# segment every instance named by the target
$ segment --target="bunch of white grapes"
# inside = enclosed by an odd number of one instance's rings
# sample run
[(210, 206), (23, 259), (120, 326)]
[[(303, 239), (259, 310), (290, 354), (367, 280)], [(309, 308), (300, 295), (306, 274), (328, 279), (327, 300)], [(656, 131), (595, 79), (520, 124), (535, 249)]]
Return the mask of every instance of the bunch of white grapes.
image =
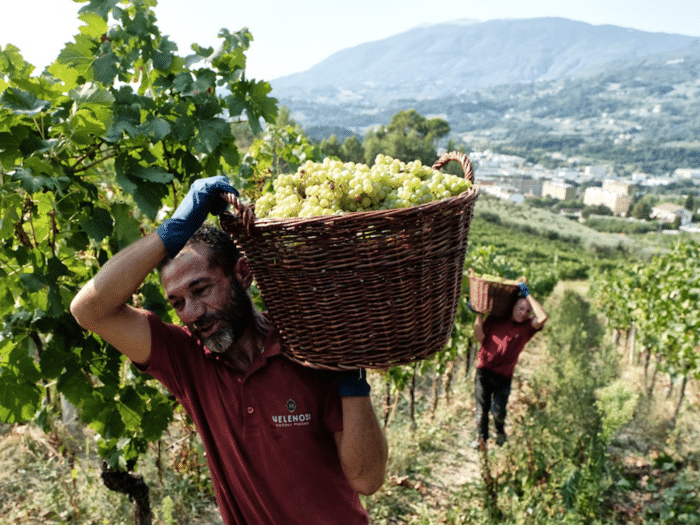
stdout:
[(327, 158), (322, 162), (307, 161), (293, 174), (281, 174), (273, 183), (274, 192), (262, 195), (255, 203), (255, 213), (258, 218), (277, 218), (306, 217), (341, 214), (351, 212), (404, 208), (458, 195), (468, 189), (472, 183), (461, 177), (443, 173), (423, 164), (418, 160), (407, 163), (379, 153), (372, 168), (364, 164), (331, 160)]

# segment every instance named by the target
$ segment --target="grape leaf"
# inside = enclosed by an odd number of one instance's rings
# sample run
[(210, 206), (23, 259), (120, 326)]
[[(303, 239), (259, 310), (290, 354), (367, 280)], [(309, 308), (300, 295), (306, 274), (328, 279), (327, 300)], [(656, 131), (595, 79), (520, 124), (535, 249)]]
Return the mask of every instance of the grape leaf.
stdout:
[(228, 123), (222, 119), (216, 119), (209, 121), (201, 121), (196, 124), (198, 133), (191, 145), (197, 152), (201, 153), (212, 154), (221, 142), (223, 137), (230, 135), (230, 127)]
[(15, 374), (7, 368), (0, 369), (0, 421), (7, 423), (15, 423), (27, 421), (33, 417), (40, 405), (42, 391), (37, 385), (30, 382), (20, 374)]
[(56, 386), (59, 392), (65, 395), (68, 400), (76, 406), (80, 406), (83, 400), (91, 396), (92, 391), (92, 387), (83, 370), (77, 366), (72, 366), (58, 377)]
[(172, 129), (171, 124), (166, 120), (160, 117), (155, 117), (148, 120), (139, 126), (138, 130), (154, 142), (160, 141), (166, 138), (170, 133)]
[(126, 203), (114, 203), (111, 208), (114, 221), (114, 233), (120, 249), (132, 243), (141, 238), (140, 224), (131, 214), (132, 210)]
[(106, 237), (112, 234), (114, 222), (110, 213), (105, 208), (96, 207), (90, 212), (87, 211), (81, 215), (79, 221), (82, 228), (87, 233), (89, 237), (98, 242), (102, 241)]
[(52, 104), (48, 101), (38, 99), (33, 93), (10, 87), (3, 91), (0, 97), (0, 107), (10, 110), (17, 114), (21, 114), (31, 117), (35, 116), (42, 112), (47, 110)]
[(119, 60), (115, 53), (109, 52), (95, 59), (92, 65), (95, 79), (105, 85), (110, 85), (113, 83), (119, 72), (118, 64)]

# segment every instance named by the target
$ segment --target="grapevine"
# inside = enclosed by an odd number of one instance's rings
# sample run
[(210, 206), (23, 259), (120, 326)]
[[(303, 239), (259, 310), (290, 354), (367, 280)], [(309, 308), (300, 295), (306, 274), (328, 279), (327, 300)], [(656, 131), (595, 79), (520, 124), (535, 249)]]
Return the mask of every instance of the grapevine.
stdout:
[[(633, 326), (637, 338), (647, 353), (647, 366), (651, 356), (656, 357), (657, 367), (673, 376), (682, 378), (684, 385), (687, 377), (700, 377), (700, 359), (697, 352), (700, 347), (700, 318), (697, 307), (700, 296), (700, 245), (694, 242), (679, 242), (670, 251), (657, 255), (648, 264), (623, 266), (598, 277), (593, 289), (599, 310), (609, 318), (613, 326), (623, 329)], [(684, 396), (681, 392), (676, 409), (676, 413)], [(653, 386), (653, 380), (647, 389), (650, 396)]]
[(327, 158), (322, 162), (307, 161), (293, 174), (281, 174), (273, 183), (273, 192), (263, 194), (255, 203), (256, 217), (269, 218), (305, 217), (340, 214), (351, 212), (404, 208), (458, 195), (470, 188), (471, 182), (455, 175), (446, 174), (423, 164), (418, 160), (407, 163), (379, 153), (372, 168), (365, 164), (338, 161)]

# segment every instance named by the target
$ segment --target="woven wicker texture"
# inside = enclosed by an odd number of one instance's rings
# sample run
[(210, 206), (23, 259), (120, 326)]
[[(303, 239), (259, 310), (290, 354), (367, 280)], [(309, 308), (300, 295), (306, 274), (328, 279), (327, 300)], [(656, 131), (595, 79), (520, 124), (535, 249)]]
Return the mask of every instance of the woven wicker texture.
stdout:
[[(295, 219), (256, 219), (252, 208), (243, 204), (232, 194), (225, 195), (235, 210), (220, 215), (221, 226), (230, 235), (248, 259), (267, 311), (280, 333), (283, 350), (288, 357), (306, 366), (337, 370), (360, 368), (384, 368), (423, 359), (442, 349), (450, 337), (460, 295), (467, 240), (478, 189), (473, 185), (459, 196), (408, 208)], [(444, 154), (432, 167), (439, 169), (452, 160), (460, 161), (467, 179), (474, 181), (471, 163), (463, 153)]]
[(519, 292), (519, 287), (513, 284), (500, 282), (476, 275), (470, 267), (468, 272), (469, 286), (469, 299), (473, 310), (482, 313), (502, 317), (510, 315), (512, 311)]

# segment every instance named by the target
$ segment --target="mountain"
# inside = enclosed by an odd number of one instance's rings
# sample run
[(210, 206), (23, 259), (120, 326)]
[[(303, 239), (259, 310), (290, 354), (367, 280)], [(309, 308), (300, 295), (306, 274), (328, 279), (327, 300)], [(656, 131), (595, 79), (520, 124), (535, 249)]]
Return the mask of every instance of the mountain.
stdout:
[(339, 51), (306, 71), (272, 80), (273, 94), (284, 104), (295, 101), (343, 104), (361, 102), (380, 105), (398, 99), (430, 99), (474, 91), (498, 85), (527, 83), (572, 77), (601, 68), (610, 63), (634, 63), (649, 55), (670, 52), (685, 48), (698, 39), (694, 37), (672, 34), (647, 32), (610, 25), (595, 25), (561, 18), (491, 20), (486, 22), (458, 21), (414, 28), (398, 35)]
[[(534, 159), (559, 154), (578, 161), (612, 163), (626, 173), (636, 170), (659, 176), (679, 168), (700, 168), (700, 38), (638, 31), (610, 26), (596, 26), (560, 19), (535, 19), (466, 24), (445, 24), (412, 30), (405, 34), (340, 52), (306, 72), (272, 81), (273, 94), (316, 142), (333, 135), (342, 140), (353, 133), (362, 139), (370, 128), (388, 124), (397, 112), (413, 108), (427, 118), (439, 117), (449, 122), (450, 134), (437, 146), (446, 147), (448, 140)], [(435, 62), (440, 77), (453, 77), (448, 83), (417, 74), (398, 74), (420, 66), (406, 66), (408, 60), (424, 61), (427, 54), (438, 57), (438, 47), (445, 58)], [(403, 48), (417, 34), (432, 35), (432, 44), (418, 57)], [(457, 45), (454, 34), (466, 32), (473, 38), (469, 54)], [(424, 32), (437, 27), (449, 28), (436, 32)], [(396, 57), (396, 66), (387, 60), (387, 56)], [(375, 43), (382, 52), (371, 54)], [(402, 44), (392, 51), (391, 41)], [(368, 58), (360, 62), (361, 50)]]

